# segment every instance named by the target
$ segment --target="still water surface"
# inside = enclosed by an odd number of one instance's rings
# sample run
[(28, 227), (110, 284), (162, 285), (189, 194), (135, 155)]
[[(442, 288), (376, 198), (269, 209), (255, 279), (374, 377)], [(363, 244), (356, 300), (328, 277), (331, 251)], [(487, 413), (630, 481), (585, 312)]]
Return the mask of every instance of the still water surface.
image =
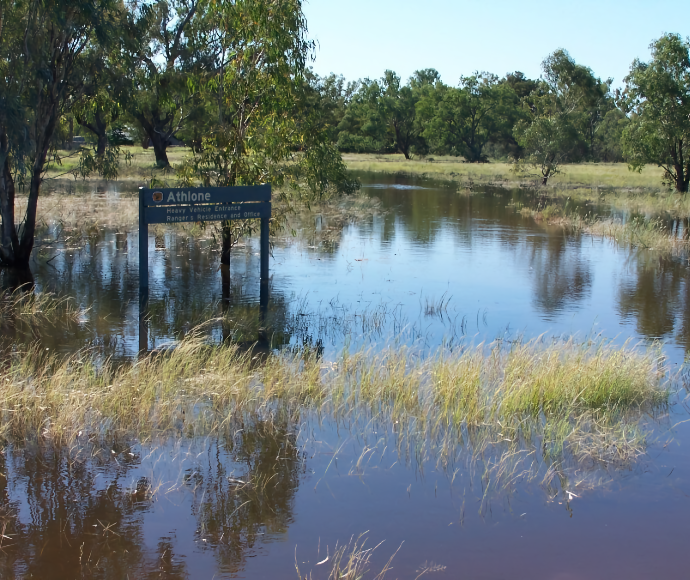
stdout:
[[(159, 442), (155, 445), (131, 441), (115, 442), (111, 452), (76, 461), (68, 454), (41, 447), (7, 447), (0, 457), (0, 504), (6, 528), (0, 550), (0, 577), (14, 578), (296, 578), (295, 559), (302, 572), (325, 578), (328, 565), (316, 566), (336, 545), (366, 531), (370, 548), (386, 540), (374, 553), (372, 569), (380, 568), (397, 549), (390, 578), (415, 579), (426, 566), (438, 565), (429, 577), (481, 579), (687, 578), (685, 547), (690, 511), (690, 424), (681, 391), (668, 416), (656, 423), (647, 454), (631, 468), (582, 475), (595, 486), (553, 488), (524, 476), (497, 493), (485, 496), (481, 469), (459, 452), (451, 469), (438, 467), (412, 449), (396, 450), (394, 429), (363, 417), (347, 426), (306, 411), (298, 422), (237, 424), (230, 435), (214, 439)], [(426, 353), (440, 346), (544, 334), (584, 337), (601, 334), (618, 342), (663, 340), (670, 366), (681, 365), (690, 344), (690, 269), (679, 261), (661, 260), (652, 253), (621, 248), (613, 242), (542, 225), (520, 215), (518, 208), (534, 199), (530, 192), (490, 190), (468, 197), (443, 184), (405, 178), (362, 175), (365, 193), (381, 201), (377, 211), (352, 225), (330, 231), (328, 217), (316, 217), (296, 239), (276, 239), (271, 265), (271, 326), (273, 345), (315, 345), (328, 361), (346, 344), (378, 348), (398, 340)], [(82, 249), (62, 249), (52, 261), (38, 260), (33, 270), (38, 287), (73, 297), (86, 308), (81, 324), (6, 328), (5, 341), (36, 341), (64, 353), (87, 346), (124, 359), (137, 355), (139, 343), (136, 229), (103, 229)], [(204, 307), (220, 315), (224, 305), (236, 319), (258, 312), (258, 240), (251, 240), (236, 250), (224, 285), (213, 244), (170, 231), (150, 238), (151, 315), (147, 347), (159, 347), (190, 326)], [(218, 341), (233, 333), (221, 321), (210, 329)]]

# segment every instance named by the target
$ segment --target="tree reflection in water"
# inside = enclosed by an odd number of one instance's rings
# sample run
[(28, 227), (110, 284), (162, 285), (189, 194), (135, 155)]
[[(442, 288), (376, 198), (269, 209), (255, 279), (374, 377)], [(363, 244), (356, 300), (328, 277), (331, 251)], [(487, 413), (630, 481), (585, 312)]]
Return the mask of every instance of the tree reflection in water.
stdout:
[[(194, 513), (199, 524), (196, 534), (208, 549), (215, 550), (219, 571), (233, 574), (239, 570), (247, 552), (253, 549), (262, 541), (284, 534), (292, 521), (294, 494), (306, 469), (305, 457), (301, 455), (295, 445), (296, 433), (283, 422), (260, 421), (251, 425), (243, 426), (210, 444), (195, 470), (186, 473), (187, 484), (194, 489)], [(232, 458), (235, 470), (228, 470), (229, 465), (222, 455), (223, 448)]]
[(618, 309), (623, 319), (635, 320), (637, 333), (649, 338), (667, 339), (673, 337), (686, 351), (690, 350), (690, 283), (688, 266), (676, 260), (661, 259), (650, 253), (640, 253), (634, 265), (634, 274), (621, 282), (618, 291)]
[[(87, 444), (79, 450), (56, 449), (47, 444), (6, 447), (0, 458), (0, 529), (3, 535), (0, 547), (0, 577), (9, 579), (20, 578), (70, 579), (77, 578), (189, 578), (189, 558), (196, 549), (212, 553), (219, 571), (225, 574), (239, 572), (247, 555), (264, 542), (283, 534), (292, 520), (293, 499), (304, 469), (304, 459), (294, 445), (296, 435), (288, 420), (273, 419), (233, 424), (219, 439), (183, 443), (203, 449), (201, 454), (194, 453), (193, 467), (188, 469), (190, 453), (185, 457), (172, 451), (182, 442), (169, 440), (159, 450), (158, 467), (180, 473), (179, 481), (156, 487), (156, 469), (149, 478), (140, 476), (151, 447), (123, 444), (106, 446), (100, 449)], [(161, 537), (152, 546), (149, 515), (162, 494), (168, 493), (172, 486), (192, 501), (166, 504), (165, 524), (172, 533)], [(195, 548), (184, 546), (184, 554), (175, 542), (174, 531), (189, 514), (190, 506), (197, 523)]]
[(565, 309), (575, 307), (590, 294), (593, 281), (590, 264), (579, 248), (580, 237), (573, 236), (574, 240), (559, 236), (532, 236), (527, 239), (527, 260), (532, 270), (532, 280), (534, 293), (533, 302), (535, 306), (547, 320), (555, 318)]

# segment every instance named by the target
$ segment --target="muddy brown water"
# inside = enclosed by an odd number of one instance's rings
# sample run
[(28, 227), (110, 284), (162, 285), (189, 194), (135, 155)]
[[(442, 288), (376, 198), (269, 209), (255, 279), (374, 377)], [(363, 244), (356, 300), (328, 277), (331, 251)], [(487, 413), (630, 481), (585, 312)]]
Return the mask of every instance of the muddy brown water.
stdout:
[[(685, 548), (690, 510), (690, 426), (683, 390), (674, 396), (670, 414), (653, 423), (647, 453), (631, 466), (576, 472), (567, 482), (545, 478), (545, 465), (515, 476), (511, 484), (487, 493), (486, 465), (457, 450), (451, 463), (442, 465), (419, 449), (403, 447), (394, 426), (362, 416), (346, 424), (306, 411), (289, 421), (276, 418), (233, 424), (224, 435), (212, 439), (108, 442), (108, 450), (90, 454), (88, 440), (79, 456), (44, 445), (6, 446), (0, 456), (0, 578), (296, 578), (295, 562), (303, 574), (325, 579), (335, 547), (366, 531), (366, 547), (378, 546), (371, 556), (371, 578), (397, 550), (389, 578), (415, 579), (427, 568), (429, 577), (483, 579), (687, 578)], [(362, 175), (366, 193), (381, 200), (379, 211), (323, 240), (328, 221), (316, 217), (308, 237), (276, 241), (271, 262), (270, 348), (313, 347), (328, 361), (346, 344), (376, 349), (397, 340), (421, 350), (498, 338), (602, 335), (618, 342), (662, 340), (670, 369), (682, 365), (690, 344), (690, 269), (679, 260), (662, 260), (650, 252), (622, 248), (611, 242), (544, 226), (520, 215), (517, 206), (534, 202), (533, 192), (492, 190), (468, 197), (443, 184), (405, 178)], [(139, 345), (136, 229), (102, 229), (80, 249), (53, 244), (55, 259), (37, 258), (32, 267), (38, 288), (74, 297), (87, 310), (79, 324), (4, 324), (5, 342), (34, 342), (66, 354), (84, 346), (123, 360), (137, 356)], [(148, 348), (164, 345), (193, 324), (202, 311), (237, 321), (257, 317), (259, 297), (257, 241), (252, 239), (235, 251), (225, 289), (212, 243), (169, 230), (161, 239), (151, 235), (151, 313)], [(239, 332), (231, 322), (217, 322), (207, 330), (214, 341), (231, 338)], [(251, 323), (238, 333), (250, 343)]]

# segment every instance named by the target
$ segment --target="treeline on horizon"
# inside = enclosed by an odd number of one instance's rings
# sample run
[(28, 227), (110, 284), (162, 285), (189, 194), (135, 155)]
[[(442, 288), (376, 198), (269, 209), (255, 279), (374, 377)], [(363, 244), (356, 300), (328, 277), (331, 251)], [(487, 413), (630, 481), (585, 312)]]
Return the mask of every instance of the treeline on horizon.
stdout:
[(573, 101), (567, 120), (571, 130), (572, 149), (568, 155), (571, 161), (623, 162), (622, 134), (629, 121), (610, 90), (611, 81), (601, 81), (587, 68), (576, 63), (565, 49), (558, 49), (543, 62), (544, 77), (532, 80), (517, 70), (502, 77), (486, 72), (461, 77), (457, 87), (444, 83), (439, 73), (432, 68), (415, 71), (405, 84), (394, 71), (387, 70), (379, 80), (367, 78), (349, 82), (341, 75), (332, 74), (320, 77), (312, 72), (307, 78), (333, 128), (332, 137), (341, 152), (360, 153), (401, 153), (408, 159), (431, 154), (457, 156), (468, 162), (487, 162), (491, 159), (512, 160), (523, 157), (526, 147), (522, 138), (539, 105), (557, 94)]
[[(66, 156), (78, 157), (77, 177), (97, 173), (107, 179), (117, 178), (122, 144), (139, 143), (154, 150), (157, 166), (183, 185), (226, 186), (270, 181), (280, 190), (317, 199), (327, 191), (350, 192), (356, 188), (341, 157), (341, 152), (400, 152), (406, 155), (456, 155), (471, 163), (504, 158), (539, 170), (544, 184), (563, 164), (582, 161), (626, 161), (634, 170), (650, 163), (662, 167), (668, 184), (685, 194), (690, 180), (690, 40), (669, 33), (653, 42), (651, 62), (633, 61), (624, 90), (613, 95), (610, 80), (602, 81), (587, 67), (574, 61), (564, 49), (547, 56), (540, 79), (529, 79), (517, 71), (501, 78), (485, 72), (461, 78), (457, 87), (444, 83), (434, 69), (420, 70), (405, 82), (390, 70), (380, 79), (349, 82), (337, 75), (320, 78), (307, 67), (315, 52), (299, 0), (15, 0), (0, 4), (0, 265), (27, 268), (33, 245), (40, 189), (48, 170), (58, 170)], [(192, 150), (181, 165), (171, 168), (166, 150), (182, 142)], [(18, 223), (13, 212), (16, 192), (29, 191), (25, 216)], [(78, 131), (87, 137), (87, 144), (65, 154), (64, 148)], [(228, 259), (230, 229), (224, 225), (224, 260)]]
[[(469, 163), (503, 161), (539, 169), (544, 184), (566, 163), (589, 162), (626, 162), (637, 171), (650, 162), (665, 169), (665, 183), (680, 192), (687, 192), (690, 175), (690, 78), (689, 43), (676, 34), (667, 34), (651, 44), (654, 60), (650, 63), (634, 60), (623, 90), (612, 90), (612, 79), (602, 80), (588, 67), (575, 61), (565, 49), (557, 49), (542, 62), (542, 76), (532, 80), (518, 70), (501, 77), (485, 71), (461, 77), (457, 87), (445, 83), (433, 67), (416, 71), (405, 83), (394, 71), (386, 70), (381, 78), (347, 81), (342, 75), (332, 74), (321, 77), (308, 67), (297, 80), (300, 97), (295, 104), (308, 111), (321, 133), (342, 153), (403, 154), (406, 159), (436, 155), (458, 156)], [(198, 151), (207, 125), (200, 103), (190, 115), (163, 119), (152, 110), (150, 119), (122, 100), (116, 102), (118, 115), (108, 114), (102, 105), (72, 115), (91, 141), (98, 143), (97, 153), (102, 156), (108, 144), (140, 144), (146, 148), (153, 147), (159, 164), (167, 164), (166, 148), (180, 142)], [(296, 120), (302, 117), (305, 110), (294, 112)], [(175, 102), (192, 101), (181, 95)], [(667, 125), (680, 121), (676, 128)]]
[(612, 91), (612, 79), (602, 80), (589, 68), (576, 62), (565, 49), (557, 49), (542, 62), (542, 76), (531, 80), (518, 70), (500, 77), (487, 71), (461, 77), (457, 86), (446, 84), (434, 68), (418, 70), (405, 82), (393, 71), (387, 70), (381, 78), (347, 82), (343, 76), (332, 74), (323, 77), (310, 73), (307, 79), (330, 130), (330, 136), (341, 152), (364, 153), (400, 153), (410, 160), (413, 156), (442, 155), (458, 156), (469, 162), (507, 161), (540, 168), (544, 185), (564, 162), (628, 162), (633, 170), (650, 163), (665, 168), (667, 183), (681, 192), (687, 192), (690, 163), (690, 62), (688, 58), (688, 43), (672, 33), (652, 43), (653, 63), (633, 62), (623, 90)]

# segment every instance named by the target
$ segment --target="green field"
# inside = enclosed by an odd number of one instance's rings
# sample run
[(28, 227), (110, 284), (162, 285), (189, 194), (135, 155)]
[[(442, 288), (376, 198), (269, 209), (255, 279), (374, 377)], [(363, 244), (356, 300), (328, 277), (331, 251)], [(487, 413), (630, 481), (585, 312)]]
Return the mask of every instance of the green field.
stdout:
[[(152, 176), (160, 177), (166, 175), (174, 179), (174, 167), (180, 165), (191, 152), (189, 148), (183, 147), (172, 147), (168, 149), (168, 157), (173, 169), (163, 170), (157, 167), (153, 148), (144, 149), (140, 146), (122, 146), (120, 150), (120, 163), (117, 181), (135, 181), (150, 180)], [(82, 181), (81, 177), (74, 177), (73, 172), (77, 171), (79, 166), (79, 157), (77, 151), (59, 150), (58, 154), (59, 162), (51, 162), (46, 173), (46, 179), (63, 178)], [(84, 181), (101, 181), (100, 175), (92, 175)], [(125, 158), (129, 153), (129, 159)]]
[[(343, 157), (349, 169), (361, 171), (416, 175), (457, 181), (464, 184), (471, 182), (482, 184), (537, 185), (541, 179), (536, 169), (528, 173), (516, 174), (513, 170), (513, 164), (502, 162), (474, 164), (465, 162), (460, 157), (438, 156), (406, 160), (402, 154), (381, 155), (373, 154), (344, 154)], [(547, 188), (576, 188), (580, 187), (649, 190), (666, 190), (661, 181), (663, 171), (659, 168), (648, 166), (641, 173), (630, 171), (626, 163), (581, 163), (562, 166), (562, 172), (551, 179)]]
[[(476, 164), (466, 163), (460, 157), (438, 156), (406, 160), (402, 154), (348, 154), (342, 156), (350, 170), (412, 175), (456, 181), (464, 185), (478, 184), (515, 185), (537, 185), (540, 180), (537, 170), (525, 173), (513, 172), (513, 164), (504, 162)], [(596, 188), (633, 190), (649, 192), (665, 192), (669, 189), (662, 184), (662, 169), (649, 166), (638, 173), (629, 170), (626, 163), (581, 163), (562, 166), (562, 171), (549, 181), (548, 189), (559, 189)], [(174, 173), (169, 170), (163, 171), (156, 166), (153, 148), (145, 149), (139, 146), (121, 147), (121, 155), (118, 181), (137, 181), (167, 174), (174, 180)], [(78, 167), (78, 158), (75, 152), (59, 151), (60, 165), (53, 163), (47, 173), (48, 178), (64, 177), (69, 179)], [(190, 154), (190, 149), (183, 147), (173, 147), (168, 150), (168, 155), (174, 171)], [(101, 180), (96, 174), (87, 180)], [(127, 153), (131, 156), (128, 162), (124, 159)]]

